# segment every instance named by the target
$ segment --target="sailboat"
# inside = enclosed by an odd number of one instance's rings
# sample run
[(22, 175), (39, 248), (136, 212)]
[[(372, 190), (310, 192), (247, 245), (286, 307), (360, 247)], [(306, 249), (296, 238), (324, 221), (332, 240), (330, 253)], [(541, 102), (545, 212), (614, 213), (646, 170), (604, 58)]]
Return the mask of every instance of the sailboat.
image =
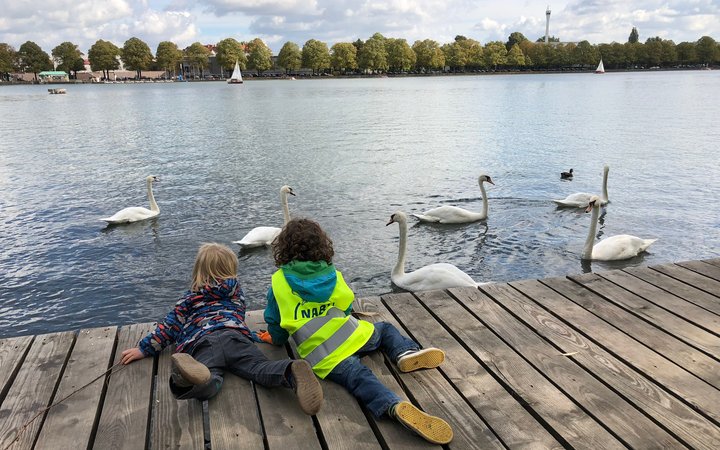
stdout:
[(239, 62), (236, 60), (235, 66), (232, 74), (230, 78), (227, 82), (230, 84), (241, 84), (243, 83), (242, 74), (239, 66)]
[(596, 74), (600, 74), (605, 73), (605, 71), (602, 59), (601, 59), (595, 71)]

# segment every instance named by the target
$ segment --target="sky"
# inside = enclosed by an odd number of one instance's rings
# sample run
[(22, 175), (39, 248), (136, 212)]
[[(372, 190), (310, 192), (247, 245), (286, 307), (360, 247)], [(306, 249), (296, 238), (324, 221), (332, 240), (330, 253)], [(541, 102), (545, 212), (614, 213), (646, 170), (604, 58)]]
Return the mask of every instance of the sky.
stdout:
[(567, 43), (587, 40), (592, 44), (626, 42), (633, 27), (637, 27), (641, 42), (656, 36), (677, 42), (694, 41), (705, 35), (720, 41), (720, 0), (576, 0), (557, 2), (522, 0), (489, 1), (485, 0), (42, 0), (0, 0), (0, 43), (8, 43), (16, 49), (25, 41), (34, 41), (48, 53), (61, 42), (71, 41), (84, 53), (99, 39), (108, 40), (121, 47), (128, 38), (137, 37), (146, 42), (154, 54), (160, 41), (173, 41), (182, 49), (195, 42), (212, 45), (229, 36), (243, 42), (260, 37), (276, 55), (285, 42), (292, 41), (301, 47), (308, 39), (316, 39), (329, 44), (365, 40), (377, 32), (389, 38), (404, 38), (411, 44), (417, 40), (432, 39), (442, 44), (451, 42), (458, 34), (485, 43), (496, 40), (506, 42), (511, 32), (519, 31), (532, 41), (545, 35), (546, 9), (551, 8), (550, 34)]

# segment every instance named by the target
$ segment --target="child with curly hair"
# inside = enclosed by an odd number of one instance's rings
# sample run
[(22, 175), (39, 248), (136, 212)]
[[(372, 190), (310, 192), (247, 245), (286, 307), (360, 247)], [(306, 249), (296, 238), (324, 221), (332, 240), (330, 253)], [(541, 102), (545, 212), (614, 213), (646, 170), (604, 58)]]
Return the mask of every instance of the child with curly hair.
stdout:
[(282, 346), (291, 336), (295, 342), (299, 356), (309, 363), (317, 376), (342, 385), (378, 418), (387, 414), (429, 441), (438, 444), (450, 443), (453, 435), (451, 427), (443, 419), (426, 414), (411, 403), (402, 399), (379, 381), (371, 370), (360, 362), (360, 357), (379, 349), (404, 372), (436, 367), (444, 361), (444, 352), (434, 348), (419, 349), (418, 344), (404, 336), (391, 324), (386, 322), (373, 323), (357, 319), (351, 315), (354, 294), (332, 262), (334, 254), (332, 241), (317, 223), (308, 219), (294, 219), (287, 223), (273, 243), (273, 256), (278, 269), (273, 275), (264, 316), (269, 328), (260, 335), (264, 341)]

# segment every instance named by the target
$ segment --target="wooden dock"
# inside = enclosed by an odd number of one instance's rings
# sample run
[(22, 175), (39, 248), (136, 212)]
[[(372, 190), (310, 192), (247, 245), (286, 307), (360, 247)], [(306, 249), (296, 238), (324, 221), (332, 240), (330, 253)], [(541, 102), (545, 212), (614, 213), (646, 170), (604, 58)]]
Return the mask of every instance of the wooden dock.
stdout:
[[(485, 448), (605, 448), (720, 448), (720, 258), (557, 278), (485, 285), (481, 287), (386, 295), (358, 300), (358, 308), (370, 313), (369, 320), (390, 320), (423, 345), (444, 348), (448, 357), (441, 368), (401, 375), (378, 354), (364, 360), (386, 384), (428, 412), (445, 418), (455, 429), (450, 449)], [(121, 350), (134, 345), (153, 325), (137, 324), (129, 326), (98, 328), (0, 340), (0, 449), (263, 449), (409, 449), (433, 447), (389, 419), (374, 420), (344, 389), (324, 381), (325, 404), (315, 417), (302, 414), (290, 389), (266, 389), (228, 374), (220, 394), (206, 403), (174, 400), (168, 389), (169, 353), (135, 362), (77, 392), (24, 427), (39, 412), (102, 374), (117, 361)], [(272, 358), (287, 358), (292, 349), (258, 344)], [(260, 310), (247, 314), (250, 327), (262, 328)]]

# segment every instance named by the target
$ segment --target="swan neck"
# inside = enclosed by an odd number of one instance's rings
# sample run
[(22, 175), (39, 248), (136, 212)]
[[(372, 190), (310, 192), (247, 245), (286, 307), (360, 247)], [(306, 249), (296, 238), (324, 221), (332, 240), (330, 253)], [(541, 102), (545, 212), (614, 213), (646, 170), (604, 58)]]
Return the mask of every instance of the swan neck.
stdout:
[(159, 207), (155, 200), (152, 189), (152, 184), (153, 184), (152, 180), (148, 180), (147, 182), (148, 200), (149, 198), (150, 207), (151, 211), (158, 212), (160, 211)]
[(285, 226), (289, 223), (290, 219), (289, 209), (288, 202), (288, 194), (285, 192), (281, 192), (281, 203), (283, 211), (284, 221)]
[(399, 242), (398, 259), (396, 264), (392, 272), (392, 276), (400, 276), (404, 275), (405, 271), (405, 261), (407, 241), (407, 222), (398, 222), (399, 226), (400, 235), (399, 236)]
[(483, 199), (482, 208), (482, 216), (486, 218), (488, 211), (488, 201), (486, 191), (484, 185), (481, 181), (480, 185), (480, 189), (482, 194)]
[(608, 172), (606, 171), (605, 170), (603, 178), (602, 195), (602, 199), (601, 199), (603, 203), (607, 203), (608, 201), (608, 193), (607, 188), (608, 176)]
[(596, 232), (599, 213), (599, 206), (597, 205), (593, 207), (591, 217), (591, 223), (588, 235), (585, 242), (583, 251), (582, 256), (583, 259), (591, 259)]

